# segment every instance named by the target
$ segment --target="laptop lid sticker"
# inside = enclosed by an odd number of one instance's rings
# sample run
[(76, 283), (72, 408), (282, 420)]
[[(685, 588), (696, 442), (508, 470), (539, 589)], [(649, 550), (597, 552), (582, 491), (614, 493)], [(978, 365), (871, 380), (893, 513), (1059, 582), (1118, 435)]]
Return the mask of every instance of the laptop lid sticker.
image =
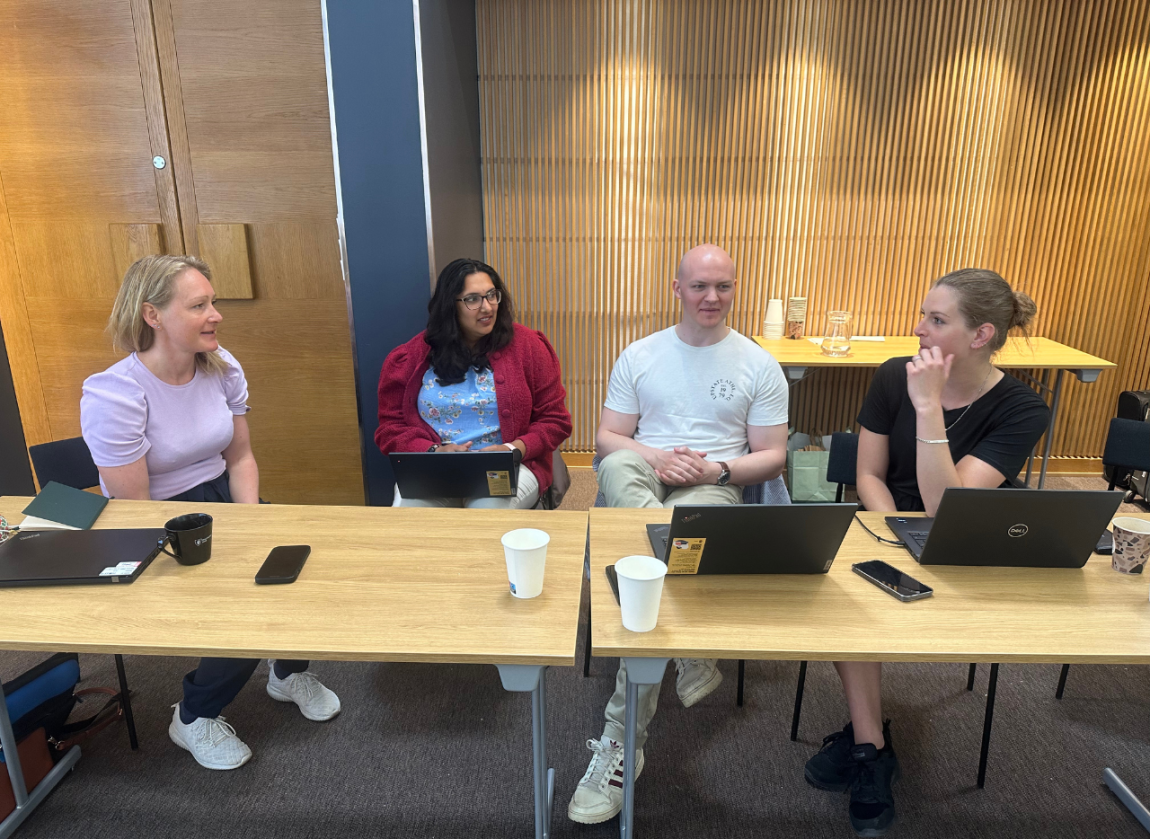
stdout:
[(706, 538), (675, 538), (671, 540), (667, 564), (668, 568), (667, 574), (697, 574), (706, 543)]
[(510, 473), (507, 471), (500, 470), (498, 471), (487, 471), (486, 476), (490, 495), (495, 496), (508, 496), (512, 495), (510, 480)]

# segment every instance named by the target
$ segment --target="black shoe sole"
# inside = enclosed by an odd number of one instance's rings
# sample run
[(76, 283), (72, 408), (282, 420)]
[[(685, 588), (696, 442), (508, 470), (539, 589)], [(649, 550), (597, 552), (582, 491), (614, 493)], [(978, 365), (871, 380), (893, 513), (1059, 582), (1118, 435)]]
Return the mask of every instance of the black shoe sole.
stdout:
[(858, 828), (852, 820), (851, 825), (857, 836), (867, 839), (872, 839), (883, 836), (894, 825), (897, 820), (897, 815), (884, 827), (879, 828), (877, 827)]

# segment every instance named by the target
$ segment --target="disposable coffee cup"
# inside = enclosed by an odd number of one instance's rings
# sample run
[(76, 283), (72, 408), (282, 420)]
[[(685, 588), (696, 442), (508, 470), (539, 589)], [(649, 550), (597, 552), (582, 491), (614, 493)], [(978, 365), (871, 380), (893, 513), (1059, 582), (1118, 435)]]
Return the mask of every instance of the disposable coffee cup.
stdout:
[(1133, 574), (1141, 573), (1150, 556), (1150, 521), (1129, 517), (1118, 517), (1112, 521), (1113, 535), (1112, 568), (1120, 573)]
[(636, 555), (622, 558), (615, 563), (615, 571), (618, 579), (620, 604), (623, 624), (626, 629), (637, 632), (646, 632), (654, 629), (657, 622), (664, 580), (667, 570), (666, 564), (654, 557)]
[(537, 529), (517, 529), (506, 533), (500, 538), (504, 548), (510, 591), (515, 597), (525, 599), (537, 597), (542, 590), (545, 568), (546, 554), (550, 536), (545, 532)]
[(160, 548), (183, 565), (197, 565), (207, 561), (211, 555), (211, 545), (213, 520), (211, 516), (206, 514), (187, 514), (169, 520), (165, 525), (166, 535), (166, 543), (173, 549)]

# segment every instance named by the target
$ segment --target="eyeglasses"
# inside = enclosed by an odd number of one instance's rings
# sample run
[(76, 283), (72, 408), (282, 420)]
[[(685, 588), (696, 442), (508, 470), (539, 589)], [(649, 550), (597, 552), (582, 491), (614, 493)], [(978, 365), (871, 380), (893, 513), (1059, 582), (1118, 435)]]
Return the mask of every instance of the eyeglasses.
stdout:
[(483, 295), (472, 293), (456, 299), (457, 301), (461, 302), (470, 310), (475, 310), (481, 307), (481, 301), (485, 300), (492, 305), (496, 305), (501, 302), (501, 290), (493, 288)]

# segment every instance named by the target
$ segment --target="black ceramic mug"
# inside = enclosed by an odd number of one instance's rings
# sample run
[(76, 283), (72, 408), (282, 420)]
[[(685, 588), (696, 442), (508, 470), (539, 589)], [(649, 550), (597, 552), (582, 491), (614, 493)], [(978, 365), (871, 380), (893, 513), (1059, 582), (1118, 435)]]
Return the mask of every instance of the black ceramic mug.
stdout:
[(169, 520), (165, 526), (167, 543), (174, 551), (162, 550), (183, 565), (195, 565), (203, 563), (210, 558), (213, 520), (211, 516), (206, 514), (187, 514)]

